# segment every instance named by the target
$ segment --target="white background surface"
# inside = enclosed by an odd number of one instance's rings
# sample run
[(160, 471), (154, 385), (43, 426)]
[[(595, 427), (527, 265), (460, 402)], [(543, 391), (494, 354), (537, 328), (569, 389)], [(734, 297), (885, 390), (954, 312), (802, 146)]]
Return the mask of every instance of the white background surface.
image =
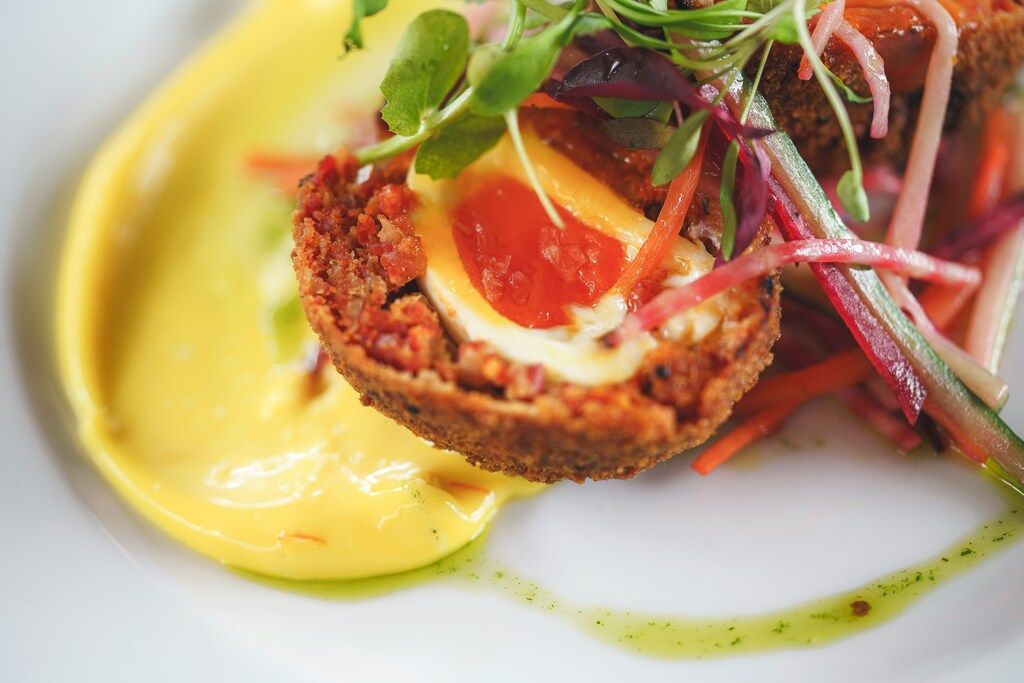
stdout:
[[(645, 660), (598, 643), (562, 622), (498, 596), (438, 584), (363, 602), (339, 602), (295, 596), (246, 582), (166, 539), (121, 504), (74, 451), (65, 434), (67, 416), (49, 368), (48, 321), (55, 258), (71, 191), (92, 150), (168, 72), (239, 8), (236, 0), (50, 0), (44, 3), (9, 3), (0, 26), (0, 236), (3, 297), (0, 366), (0, 680), (276, 680), (299, 677), (345, 680), (582, 680), (855, 680), (1019, 680), (1024, 667), (1024, 545), (1016, 548), (938, 590), (894, 622), (829, 647), (707, 662)], [(847, 589), (936, 553), (1001, 508), (1000, 498), (967, 467), (947, 460), (897, 458), (828, 404), (802, 414), (786, 435), (802, 448), (761, 448), (753, 466), (732, 467), (700, 480), (680, 461), (631, 482), (560, 487), (509, 507), (496, 523), (489, 554), (568, 599), (590, 604), (698, 615), (753, 613)], [(1005, 376), (1024, 387), (1020, 324), (1010, 342)], [(1024, 429), (1024, 402), (1016, 395), (1004, 412), (1012, 427)]]

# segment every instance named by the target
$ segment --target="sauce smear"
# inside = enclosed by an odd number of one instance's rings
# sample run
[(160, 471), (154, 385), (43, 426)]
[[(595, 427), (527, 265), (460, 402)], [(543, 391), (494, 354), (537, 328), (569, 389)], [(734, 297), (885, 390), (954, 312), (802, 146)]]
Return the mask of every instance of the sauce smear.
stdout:
[(561, 229), (552, 223), (532, 190), (517, 180), (506, 176), (489, 176), (481, 179), (453, 211), (453, 236), (464, 267), (474, 286), (497, 312), (526, 328), (547, 328), (570, 323), (566, 307), (573, 304), (591, 306), (614, 285), (625, 265), (625, 251), (619, 241), (581, 222), (559, 206), (566, 228)]

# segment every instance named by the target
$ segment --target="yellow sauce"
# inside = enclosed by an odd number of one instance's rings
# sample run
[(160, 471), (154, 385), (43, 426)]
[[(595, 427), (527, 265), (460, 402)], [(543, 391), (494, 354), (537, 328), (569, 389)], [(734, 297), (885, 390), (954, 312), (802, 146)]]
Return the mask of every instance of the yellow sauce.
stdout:
[[(332, 370), (313, 379), (302, 360), (313, 340), (301, 316), (288, 260), (289, 203), (240, 170), (243, 158), (257, 149), (324, 154), (344, 142), (347, 129), (341, 111), (361, 108), (369, 116), (378, 103), (377, 84), (400, 30), (410, 15), (434, 3), (392, 0), (390, 10), (367, 24), (369, 50), (338, 61), (338, 36), (350, 3), (289, 0), (264, 0), (143, 107), (104, 147), (86, 174), (75, 205), (60, 274), (56, 325), (62, 377), (77, 418), (81, 440), (96, 467), (130, 504), (175, 538), (210, 557), (280, 586), (333, 597), (366, 597), (440, 578), (491, 588), (572, 623), (600, 640), (651, 657), (703, 657), (827, 643), (889, 619), (937, 586), (1022, 537), (1016, 507), (935, 559), (847, 592), (771, 614), (719, 619), (621, 611), (567, 603), (528, 579), (485, 560), (474, 543), (503, 502), (541, 487), (472, 468), (457, 455), (433, 448), (367, 407)], [(851, 613), (851, 602), (864, 600), (872, 607), (865, 615)], [(293, 582), (281, 579), (340, 579), (343, 583)]]
[(97, 468), (133, 506), (180, 541), (217, 560), (250, 571), (290, 578), (354, 578), (406, 570), (433, 562), (475, 539), (505, 500), (537, 490), (537, 486), (470, 467), (458, 455), (436, 449), (359, 402), (355, 392), (329, 369), (315, 382), (301, 359), (312, 340), (299, 311), (289, 261), (289, 208), (273, 190), (244, 174), (242, 160), (254, 150), (326, 152), (343, 142), (346, 130), (339, 111), (361, 105), (368, 116), (378, 103), (377, 85), (404, 22), (423, 2), (403, 1), (367, 25), (370, 50), (338, 61), (339, 37), (350, 4), (271, 0), (258, 6), (151, 100), (103, 148), (86, 174), (74, 208), (60, 276), (57, 324), (62, 375), (79, 423), (80, 436)]

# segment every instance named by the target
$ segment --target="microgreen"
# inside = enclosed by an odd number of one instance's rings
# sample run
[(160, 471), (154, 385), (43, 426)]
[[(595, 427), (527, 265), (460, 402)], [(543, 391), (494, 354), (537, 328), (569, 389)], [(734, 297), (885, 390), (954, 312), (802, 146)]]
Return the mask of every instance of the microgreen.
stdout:
[(708, 111), (702, 109), (691, 114), (673, 134), (664, 146), (656, 159), (652, 169), (652, 183), (656, 186), (664, 185), (670, 181), (690, 163), (694, 156), (698, 147), (703, 126), (708, 117)]
[(655, 101), (596, 97), (592, 100), (604, 111), (614, 118), (636, 118), (651, 117), (665, 122), (670, 114), (672, 109), (671, 103)]
[(511, 140), (524, 168), (531, 186), (552, 223), (560, 228), (564, 228), (564, 221), (549, 198), (529, 157), (519, 127), (517, 114), (513, 109), (505, 112), (505, 121), (509, 131)]
[(863, 185), (863, 175), (857, 142), (849, 116), (840, 99), (840, 95), (828, 76), (828, 71), (814, 49), (806, 23), (805, 8), (803, 2), (798, 1), (793, 4), (793, 17), (799, 41), (811, 65), (816, 79), (834, 112), (842, 133), (852, 167), (842, 175), (837, 187), (837, 193), (843, 207), (853, 219), (860, 221), (868, 221), (870, 214), (866, 194)]
[(735, 245), (737, 225), (737, 214), (733, 199), (735, 187), (735, 180), (736, 168), (739, 152), (739, 144), (737, 140), (733, 140), (726, 149), (722, 165), (719, 198), (722, 215), (723, 224), (720, 250), (723, 258), (727, 260), (731, 258)]
[(469, 29), (465, 18), (456, 13), (444, 10), (432, 10), (419, 15), (407, 28), (381, 85), (381, 90), (387, 102), (380, 114), (393, 133), (401, 135), (412, 135), (419, 131), (426, 117), (435, 111), (460, 78), (466, 65), (469, 43)]
[(468, 114), (439, 131), (420, 146), (416, 158), (416, 171), (437, 179), (455, 177), (462, 170), (494, 146), (506, 131), (505, 121), (500, 117), (480, 117)]
[(572, 35), (571, 29), (583, 5), (583, 0), (576, 0), (571, 11), (560, 20), (534, 36), (522, 40), (495, 60), (487, 71), (478, 77), (469, 105), (471, 112), (481, 116), (500, 116), (514, 108), (529, 95), (538, 89), (551, 72), (560, 51)]
[(602, 130), (612, 141), (621, 146), (632, 149), (662, 149), (668, 144), (677, 128), (652, 118), (620, 118), (607, 121), (601, 123)]
[(828, 75), (836, 87), (847, 101), (854, 104), (864, 104), (871, 103), (874, 99), (870, 96), (864, 96), (860, 95), (851, 89), (840, 77), (830, 70), (828, 70)]
[(386, 8), (389, 0), (353, 0), (351, 21), (350, 26), (344, 38), (344, 48), (346, 52), (355, 49), (363, 49), (364, 45), (361, 22), (364, 18), (372, 16)]
[[(409, 27), (381, 88), (388, 102), (381, 113), (395, 136), (355, 152), (358, 160), (367, 164), (418, 147), (417, 169), (434, 177), (452, 177), (492, 146), (507, 129), (536, 193), (555, 224), (561, 221), (539, 183), (518, 127), (517, 108), (523, 100), (542, 87), (553, 97), (603, 121), (601, 127), (611, 140), (626, 147), (660, 150), (652, 171), (652, 182), (663, 186), (692, 160), (706, 123), (710, 122), (726, 136), (722, 196), (727, 235), (723, 235), (723, 256), (741, 248), (764, 216), (764, 176), (768, 173), (754, 140), (772, 133), (733, 118), (720, 102), (754, 55), (762, 55), (752, 91), (756, 89), (773, 42), (798, 43), (808, 51), (807, 17), (817, 11), (821, 0), (725, 0), (700, 8), (673, 8), (664, 0), (601, 0), (595, 1), (509, 0), (508, 31), (501, 43), (478, 45), (471, 53), (466, 22), (453, 12), (435, 10), (422, 13)], [(838, 186), (845, 209), (858, 220), (868, 217), (860, 163), (852, 131), (839, 91), (850, 101), (862, 101), (810, 54), (816, 78), (836, 113), (852, 163)], [(548, 79), (562, 49), (574, 38), (606, 48), (568, 71), (560, 83)], [(386, 3), (376, 0), (353, 0), (353, 31), (360, 46), (359, 20), (380, 11)], [(679, 108), (686, 114), (677, 128), (667, 124), (673, 110)]]

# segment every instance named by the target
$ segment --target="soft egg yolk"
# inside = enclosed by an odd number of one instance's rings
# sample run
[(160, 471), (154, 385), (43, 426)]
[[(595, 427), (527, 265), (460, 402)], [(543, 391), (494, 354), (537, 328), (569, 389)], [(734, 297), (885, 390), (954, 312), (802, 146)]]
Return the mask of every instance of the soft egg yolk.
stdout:
[(548, 328), (571, 324), (567, 306), (592, 306), (615, 284), (626, 263), (625, 247), (618, 240), (585, 224), (561, 207), (557, 208), (565, 227), (556, 226), (547, 214), (533, 190), (514, 178), (496, 175), (483, 178), (452, 210), (453, 237), (463, 266), (473, 285), (497, 312), (519, 325), (530, 328)]

